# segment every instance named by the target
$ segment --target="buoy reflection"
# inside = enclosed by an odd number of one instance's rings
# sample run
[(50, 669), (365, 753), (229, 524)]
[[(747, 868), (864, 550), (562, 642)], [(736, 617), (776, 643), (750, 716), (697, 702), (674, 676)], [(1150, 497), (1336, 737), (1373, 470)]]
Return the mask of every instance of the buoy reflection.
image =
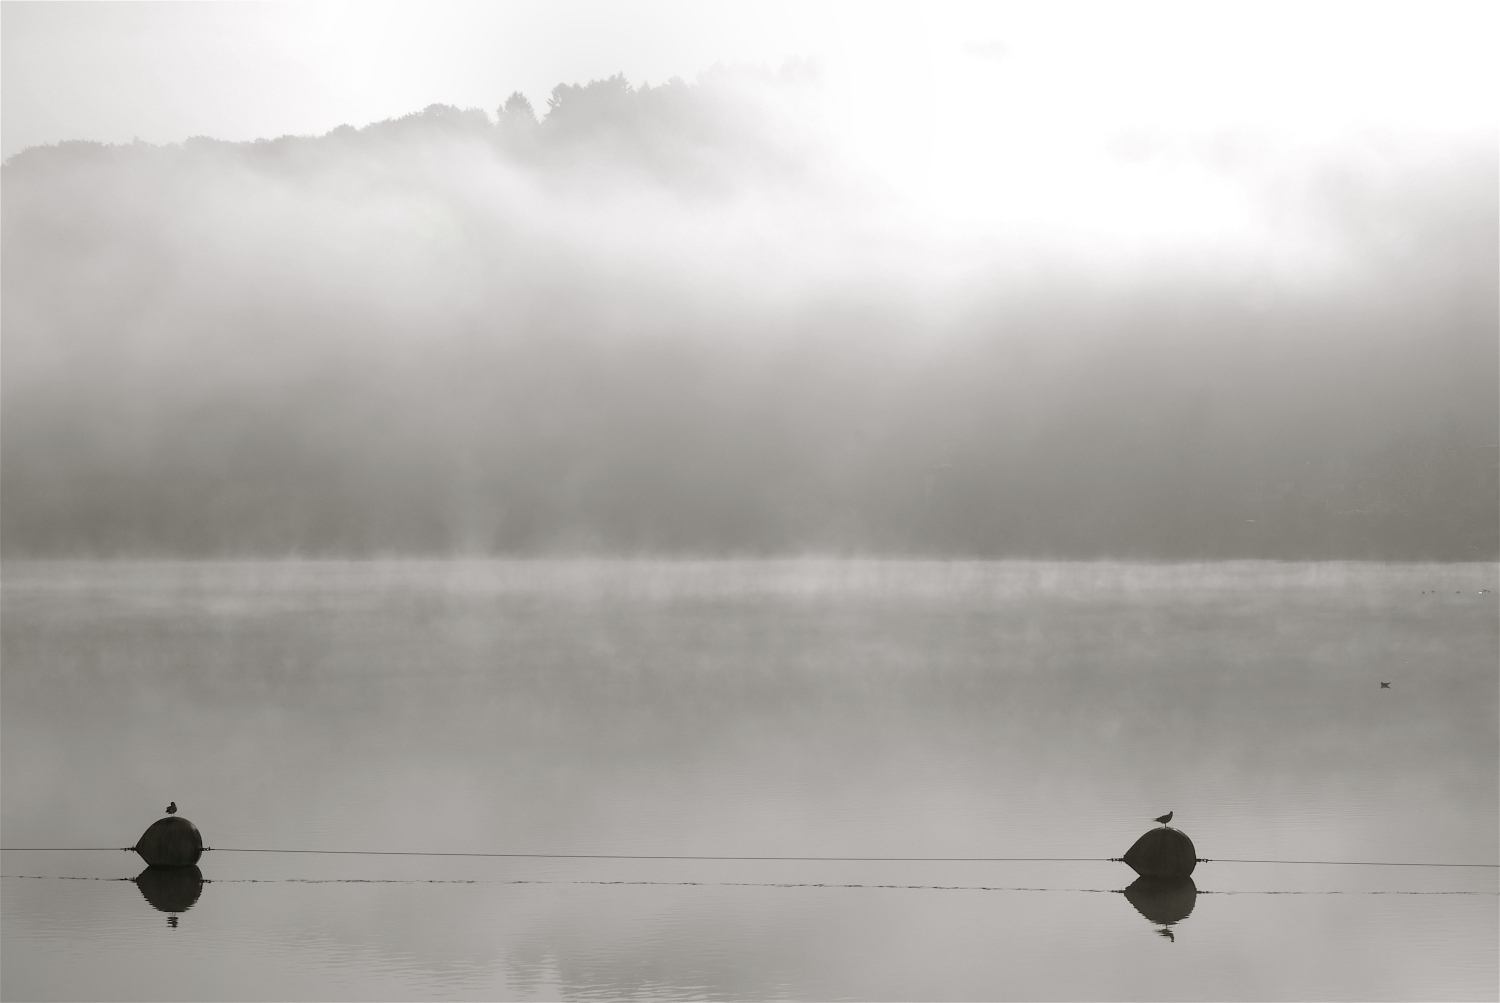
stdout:
[(151, 906), (160, 911), (173, 914), (185, 912), (197, 902), (201, 894), (204, 880), (201, 870), (195, 864), (184, 867), (161, 868), (148, 866), (134, 879), (139, 890)]
[(1191, 877), (1166, 878), (1160, 877), (1140, 877), (1124, 890), (1124, 894), (1136, 910), (1151, 923), (1160, 925), (1159, 935), (1175, 942), (1175, 935), (1170, 927), (1184, 920), (1191, 914), (1196, 901), (1197, 889)]

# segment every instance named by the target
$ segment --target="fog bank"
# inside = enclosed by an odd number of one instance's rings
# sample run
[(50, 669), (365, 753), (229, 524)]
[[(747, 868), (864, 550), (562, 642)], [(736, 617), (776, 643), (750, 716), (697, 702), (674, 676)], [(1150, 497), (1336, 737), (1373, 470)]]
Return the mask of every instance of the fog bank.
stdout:
[[(1079, 188), (1077, 214), (1058, 224), (1067, 189), (1036, 194), (1053, 215), (1022, 218), (1023, 188), (999, 209), (934, 216), (832, 146), (815, 64), (792, 62), (778, 72), (721, 70), (651, 88), (613, 79), (557, 88), (543, 110), (516, 96), (493, 112), (436, 106), (398, 120), (311, 137), (233, 144), (198, 137), (178, 146), (71, 144), (25, 150), (4, 165), (0, 537), (5, 556), (668, 553), (861, 553), (1036, 557), (1494, 559), (1500, 556), (1497, 156), (1493, 134), (1467, 140), (1369, 132), (1308, 148), (1241, 132), (1185, 143), (1146, 134), (1121, 135), (1092, 153), (1117, 189)], [(1168, 175), (1231, 212), (1154, 227), (1092, 227), (1093, 206), (1130, 202)]]

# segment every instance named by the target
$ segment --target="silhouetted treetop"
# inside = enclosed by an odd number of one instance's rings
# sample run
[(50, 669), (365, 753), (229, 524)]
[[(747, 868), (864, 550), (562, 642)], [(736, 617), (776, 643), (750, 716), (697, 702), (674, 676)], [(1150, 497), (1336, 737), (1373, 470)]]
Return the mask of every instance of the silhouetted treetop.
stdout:
[(433, 133), (470, 133), (482, 136), (490, 130), (491, 122), (486, 112), (477, 108), (461, 109), (454, 106), (434, 103), (420, 111), (367, 126), (362, 132), (406, 136), (416, 136)]
[(26, 149), (7, 160), (5, 168), (27, 170), (45, 164), (48, 169), (153, 153), (239, 157), (251, 164), (329, 166), (343, 156), (382, 155), (403, 147), (412, 150), (426, 143), (459, 140), (481, 140), (517, 164), (551, 172), (589, 165), (623, 167), (697, 190), (733, 186), (736, 174), (797, 174), (806, 150), (787, 140), (788, 130), (768, 127), (772, 118), (785, 116), (783, 98), (817, 83), (802, 63), (778, 73), (717, 68), (691, 84), (676, 77), (660, 85), (633, 87), (622, 74), (582, 84), (560, 84), (553, 89), (542, 121), (525, 95), (514, 91), (491, 117), (483, 110), (435, 103), (417, 112), (356, 128), (343, 124), (321, 137), (291, 136), (237, 143), (196, 136), (179, 145), (68, 143)]
[(502, 125), (508, 122), (535, 125), (537, 120), (532, 104), (526, 96), (520, 91), (514, 91), (497, 111), (497, 118)]

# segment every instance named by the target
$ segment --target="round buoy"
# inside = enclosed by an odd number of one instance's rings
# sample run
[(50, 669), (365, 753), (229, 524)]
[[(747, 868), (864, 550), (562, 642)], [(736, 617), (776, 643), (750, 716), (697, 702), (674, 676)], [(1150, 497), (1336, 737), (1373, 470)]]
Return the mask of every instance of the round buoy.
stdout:
[(148, 866), (134, 880), (138, 888), (150, 905), (161, 912), (172, 913), (182, 913), (191, 908), (200, 897), (204, 881), (201, 870), (195, 864), (184, 867), (166, 867)]
[(203, 853), (203, 841), (199, 831), (188, 819), (178, 816), (173, 816), (160, 819), (149, 827), (133, 848), (152, 867), (184, 867), (196, 864)]
[(1146, 919), (1155, 924), (1171, 925), (1186, 919), (1191, 913), (1195, 905), (1197, 892), (1196, 885), (1190, 877), (1173, 878), (1151, 877), (1138, 877), (1124, 892), (1125, 897)]
[(1195, 847), (1189, 837), (1179, 829), (1164, 826), (1150, 830), (1137, 840), (1121, 859), (1140, 875), (1146, 877), (1186, 877), (1192, 874), (1197, 862)]

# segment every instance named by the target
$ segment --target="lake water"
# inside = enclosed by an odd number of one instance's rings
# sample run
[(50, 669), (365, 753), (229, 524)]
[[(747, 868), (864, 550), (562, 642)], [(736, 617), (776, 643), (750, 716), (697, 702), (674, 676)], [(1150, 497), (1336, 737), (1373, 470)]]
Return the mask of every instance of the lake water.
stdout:
[[(207, 883), (146, 874), (134, 853), (9, 850), (3, 854), (3, 996), (7, 999), (851, 998), (872, 999), (1496, 999), (1497, 869), (1229, 863), (1224, 859), (1495, 864), (1500, 836), (1500, 623), (1495, 565), (1001, 563), (809, 561), (7, 563), (3, 568), (2, 838), (5, 847), (127, 847), (175, 800), (213, 848), (199, 864)], [(1143, 898), (1119, 856), (1168, 809), (1203, 857), (1190, 885)], [(257, 853), (263, 849), (776, 857), (1058, 857), (1073, 861), (638, 860)]]

